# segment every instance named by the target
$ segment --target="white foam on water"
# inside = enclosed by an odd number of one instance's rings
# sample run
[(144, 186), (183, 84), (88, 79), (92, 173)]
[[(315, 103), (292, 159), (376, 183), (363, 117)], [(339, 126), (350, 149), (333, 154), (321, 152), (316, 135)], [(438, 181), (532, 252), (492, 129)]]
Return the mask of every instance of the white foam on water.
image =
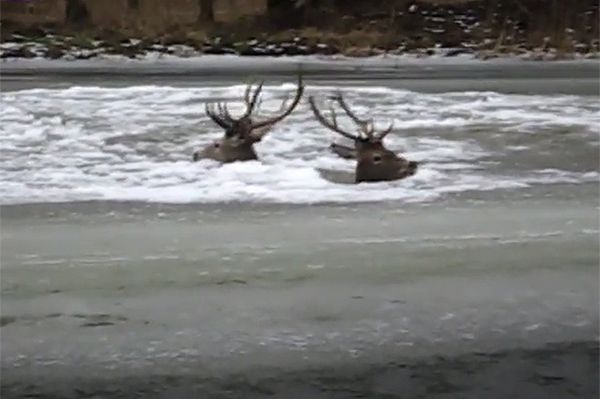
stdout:
[[(213, 203), (231, 201), (296, 203), (349, 202), (400, 200), (411, 202), (428, 201), (452, 192), (515, 189), (540, 184), (595, 182), (599, 176), (597, 169), (581, 172), (565, 170), (559, 164), (554, 168), (524, 170), (517, 174), (505, 173), (491, 166), (502, 162), (507, 153), (525, 156), (535, 149), (537, 136), (557, 129), (570, 135), (581, 145), (597, 145), (600, 107), (594, 97), (557, 95), (551, 96), (508, 95), (491, 92), (467, 92), (425, 94), (382, 87), (344, 87), (343, 91), (357, 113), (373, 116), (382, 127), (394, 120), (396, 131), (385, 139), (388, 147), (402, 152), (409, 159), (424, 162), (415, 176), (401, 181), (363, 184), (337, 184), (324, 179), (317, 169), (329, 169), (352, 172), (355, 162), (338, 158), (328, 150), (328, 144), (341, 138), (320, 126), (304, 102), (256, 147), (262, 161), (220, 165), (212, 161), (191, 162), (192, 152), (223, 134), (204, 114), (204, 102), (217, 99), (234, 101), (244, 93), (245, 85), (204, 88), (182, 88), (146, 85), (122, 88), (74, 87), (63, 89), (34, 89), (2, 93), (0, 113), (1, 154), (0, 167), (0, 200), (3, 204), (87, 200), (132, 200), (175, 203)], [(292, 83), (264, 87), (260, 111), (262, 115), (277, 111), (281, 99), (296, 86)], [(502, 148), (486, 146), (486, 139), (493, 133), (516, 139)], [(311, 86), (306, 91), (322, 99), (337, 87)], [(232, 101), (230, 108), (233, 114), (242, 112), (242, 104)], [(348, 131), (354, 128), (348, 121), (340, 121)]]

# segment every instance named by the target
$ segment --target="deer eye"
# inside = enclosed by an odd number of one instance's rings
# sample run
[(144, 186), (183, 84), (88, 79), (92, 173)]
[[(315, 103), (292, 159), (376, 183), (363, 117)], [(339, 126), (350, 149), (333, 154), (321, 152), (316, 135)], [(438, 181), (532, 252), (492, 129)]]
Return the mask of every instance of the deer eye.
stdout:
[(218, 148), (220, 147), (220, 143), (216, 142), (214, 144), (213, 142), (213, 146), (214, 148)]
[(381, 163), (382, 159), (382, 156), (379, 154), (374, 154), (372, 159), (373, 161), (373, 163), (377, 164)]

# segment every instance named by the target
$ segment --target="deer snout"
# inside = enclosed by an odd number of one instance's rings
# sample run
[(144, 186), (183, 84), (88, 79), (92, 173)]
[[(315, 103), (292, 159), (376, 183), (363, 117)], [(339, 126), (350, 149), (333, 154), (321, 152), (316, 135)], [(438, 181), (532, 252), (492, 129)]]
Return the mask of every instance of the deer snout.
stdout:
[(210, 158), (211, 153), (210, 148), (204, 148), (198, 150), (193, 153), (193, 161), (196, 162), (202, 159), (209, 158)]
[(408, 168), (408, 173), (411, 175), (415, 174), (419, 165), (419, 162), (417, 161), (410, 161), (409, 160), (407, 170)]

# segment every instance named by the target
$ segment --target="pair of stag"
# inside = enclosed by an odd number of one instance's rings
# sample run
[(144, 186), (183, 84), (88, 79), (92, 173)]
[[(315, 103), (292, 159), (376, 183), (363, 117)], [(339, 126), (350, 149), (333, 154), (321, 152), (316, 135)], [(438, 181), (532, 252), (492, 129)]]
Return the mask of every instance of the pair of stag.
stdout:
[[(340, 93), (336, 93), (332, 98), (356, 125), (357, 129), (355, 133), (351, 133), (339, 127), (334, 107), (330, 107), (330, 118), (325, 117), (316, 105), (314, 97), (309, 96), (309, 105), (316, 119), (325, 127), (353, 141), (353, 148), (338, 144), (331, 144), (330, 149), (339, 156), (348, 159), (356, 159), (355, 183), (399, 180), (415, 174), (419, 163), (412, 161), (408, 161), (385, 147), (382, 140), (393, 130), (393, 122), (386, 130), (376, 131), (373, 119), (362, 119), (353, 112)], [(301, 76), (299, 76), (296, 92), (290, 104), (286, 105), (288, 99), (284, 100), (277, 115), (261, 120), (256, 114), (263, 83), (259, 83), (255, 89), (250, 83), (244, 93), (245, 111), (238, 119), (232, 116), (225, 103), (207, 103), (205, 110), (210, 119), (225, 131), (223, 137), (194, 153), (193, 160), (210, 159), (224, 163), (259, 159), (253, 145), (258, 142), (272, 129), (275, 124), (291, 114), (300, 102), (305, 89)]]

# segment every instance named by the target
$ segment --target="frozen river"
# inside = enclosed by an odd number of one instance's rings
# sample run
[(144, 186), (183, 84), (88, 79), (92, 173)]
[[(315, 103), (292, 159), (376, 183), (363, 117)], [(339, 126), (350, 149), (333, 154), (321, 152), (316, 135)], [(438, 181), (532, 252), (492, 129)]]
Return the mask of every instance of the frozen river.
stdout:
[[(2, 395), (10, 398), (39, 393), (44, 396), (187, 397), (210, 392), (210, 397), (420, 397), (504, 397), (527, 393), (526, 397), (562, 397), (571, 391), (583, 398), (598, 396), (598, 204), (600, 107), (596, 63), (468, 63), (314, 62), (303, 66), (308, 93), (322, 97), (340, 88), (359, 114), (371, 115), (383, 125), (394, 119), (396, 129), (387, 139), (388, 146), (424, 163), (415, 176), (404, 181), (354, 185), (336, 184), (323, 179), (317, 168), (352, 172), (353, 162), (334, 157), (326, 147), (338, 138), (318, 125), (305, 102), (256, 147), (262, 161), (219, 166), (209, 161), (191, 163), (191, 152), (221, 135), (204, 114), (204, 101), (241, 96), (248, 73), (267, 77), (261, 110), (275, 111), (286, 92), (294, 90), (294, 62), (218, 62), (212, 59), (204, 64), (45, 65), (35, 69), (7, 62), (2, 73), (0, 192), (2, 227)], [(514, 389), (500, 384), (514, 380)]]

